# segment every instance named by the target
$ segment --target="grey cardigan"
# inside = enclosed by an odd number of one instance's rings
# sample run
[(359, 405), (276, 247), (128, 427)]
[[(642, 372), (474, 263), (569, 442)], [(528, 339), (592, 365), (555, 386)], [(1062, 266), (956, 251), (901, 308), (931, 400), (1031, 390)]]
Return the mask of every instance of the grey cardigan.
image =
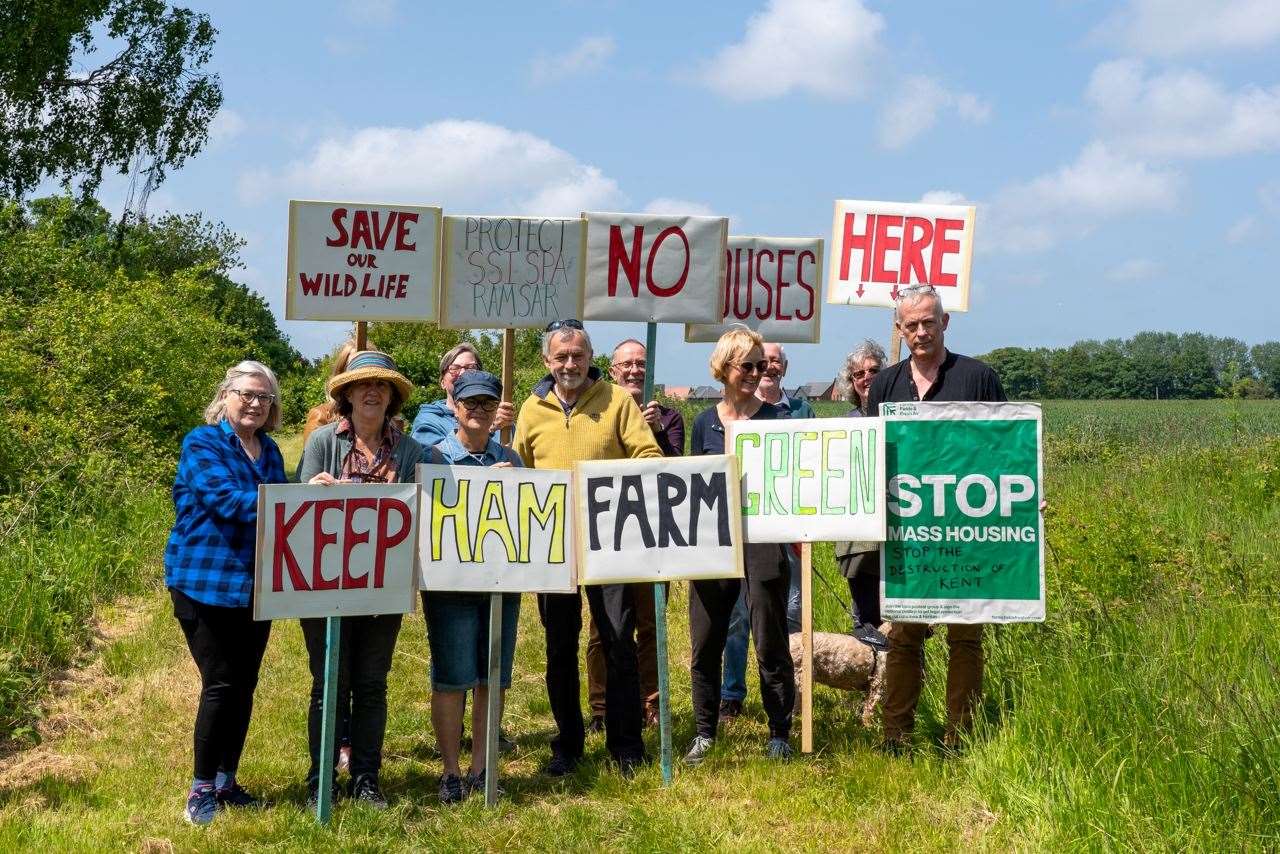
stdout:
[[(338, 422), (334, 422), (315, 429), (309, 437), (299, 462), (296, 477), (296, 482), (305, 483), (320, 472), (327, 472), (336, 477), (340, 474), (344, 460), (355, 442), (350, 435), (339, 436), (337, 432)], [(393, 451), (398, 483), (411, 483), (416, 481), (416, 465), (420, 462), (428, 463), (441, 462), (440, 454), (433, 449), (425, 449), (408, 434), (403, 434)]]

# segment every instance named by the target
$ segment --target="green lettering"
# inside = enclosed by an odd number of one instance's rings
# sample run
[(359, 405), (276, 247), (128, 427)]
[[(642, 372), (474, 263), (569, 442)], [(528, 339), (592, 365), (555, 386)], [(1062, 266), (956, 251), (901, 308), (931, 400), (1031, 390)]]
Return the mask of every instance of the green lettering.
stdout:
[(831, 450), (831, 442), (848, 439), (848, 432), (844, 430), (827, 430), (822, 432), (820, 490), (820, 498), (821, 514), (826, 515), (843, 515), (847, 512), (844, 505), (837, 505), (829, 503), (828, 498), (834, 493), (829, 484), (831, 480), (844, 478), (845, 472), (833, 469), (830, 464), (833, 457)]
[[(790, 461), (790, 433), (767, 433), (764, 437), (764, 474), (763, 497), (764, 505), (762, 513), (767, 514), (787, 515), (786, 507), (778, 498), (774, 480), (785, 478), (787, 474), (787, 467)], [(778, 446), (777, 462), (775, 466), (774, 446)]]
[[(735, 451), (740, 463), (744, 463), (743, 456), (743, 450), (748, 441), (757, 447), (761, 446), (759, 434), (743, 433), (736, 436)], [(756, 493), (748, 491), (745, 496), (745, 501), (743, 507), (743, 515), (757, 515), (760, 511), (760, 496)], [(745, 473), (745, 463), (742, 467)]]
[(801, 504), (800, 496), (802, 481), (814, 478), (814, 470), (801, 468), (801, 459), (803, 451), (803, 444), (807, 441), (816, 441), (818, 434), (813, 431), (806, 431), (795, 434), (791, 457), (792, 481), (792, 510), (795, 515), (816, 515), (817, 511), (816, 507)]

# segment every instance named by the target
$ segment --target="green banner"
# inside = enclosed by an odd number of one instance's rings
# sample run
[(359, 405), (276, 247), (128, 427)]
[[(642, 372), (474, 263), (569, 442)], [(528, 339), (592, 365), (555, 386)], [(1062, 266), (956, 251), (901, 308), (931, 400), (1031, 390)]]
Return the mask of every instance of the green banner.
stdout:
[(1045, 616), (1043, 566), (1041, 415), (1038, 404), (1008, 403), (909, 403), (883, 404), (881, 414), (886, 418), (887, 536), (882, 555), (882, 600), (885, 619), (918, 622), (979, 623), (1042, 621)]

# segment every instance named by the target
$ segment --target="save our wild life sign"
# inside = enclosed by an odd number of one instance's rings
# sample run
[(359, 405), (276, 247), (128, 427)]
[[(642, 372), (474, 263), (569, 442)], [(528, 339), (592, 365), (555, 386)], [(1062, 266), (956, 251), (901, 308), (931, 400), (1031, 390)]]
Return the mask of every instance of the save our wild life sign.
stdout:
[(290, 200), (286, 301), (286, 319), (295, 320), (408, 321), (423, 322), (435, 319), (437, 311), (436, 293), (439, 279), (441, 208), (435, 207)]
[(827, 301), (834, 304), (893, 307), (902, 288), (918, 284), (932, 285), (940, 294), (945, 312), (968, 311), (973, 246), (975, 211), (974, 206), (870, 201), (836, 200), (830, 250)]
[(572, 522), (572, 475), (571, 471), (419, 464), (417, 474), (421, 497), (419, 551), (422, 590), (489, 592), (571, 592), (576, 589), (574, 532)]
[(737, 459), (730, 454), (691, 457), (577, 462), (575, 472), (580, 583), (587, 584), (742, 578), (742, 532), (739, 501)]
[(816, 343), (820, 336), (820, 310), (822, 302), (822, 280), (824, 271), (823, 242), (822, 238), (798, 238), (729, 236), (722, 293), (722, 318), (718, 323), (685, 325), (686, 342), (713, 342), (734, 325), (745, 325), (761, 334), (765, 341), (780, 343)]
[(583, 318), (594, 320), (693, 323), (715, 323), (719, 321), (728, 220), (722, 217), (603, 213), (586, 213), (586, 249)]
[(445, 216), (443, 230), (443, 256), (440, 292), (440, 325), (449, 328), (542, 328), (556, 319), (581, 316), (586, 222), (580, 218), (540, 218), (497, 216)]
[(330, 485), (283, 484), (259, 486), (254, 595), (254, 620), (406, 613), (413, 612), (417, 585), (415, 570), (417, 484), (340, 484)]
[(1037, 403), (946, 403), (908, 402), (882, 404), (888, 450), (887, 539), (881, 553), (881, 594), (884, 619), (916, 622), (983, 623), (1043, 621), (1045, 617), (1042, 498), (1043, 472), (1041, 410)]
[(741, 488), (744, 531), (747, 542), (833, 541), (838, 540), (884, 541), (886, 520), (884, 493), (886, 464), (885, 421), (874, 418), (750, 420), (729, 423), (725, 442), (736, 454), (742, 474)]

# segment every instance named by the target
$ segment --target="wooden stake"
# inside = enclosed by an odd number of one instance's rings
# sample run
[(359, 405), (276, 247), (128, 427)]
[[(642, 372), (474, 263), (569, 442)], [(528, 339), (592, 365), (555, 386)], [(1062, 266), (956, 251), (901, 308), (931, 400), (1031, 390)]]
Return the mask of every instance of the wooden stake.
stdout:
[(362, 351), (368, 349), (367, 330), (367, 322), (363, 321), (357, 321), (355, 334), (357, 351)]
[[(504, 330), (503, 338), (501, 379), (502, 385), (502, 402), (512, 402), (514, 375), (514, 363), (515, 329), (509, 327)], [(509, 447), (513, 439), (513, 427), (505, 427), (501, 432), (501, 440), (503, 444)]]
[(501, 667), (503, 594), (499, 593), (490, 593), (488, 665), (488, 692), (486, 718), (485, 802), (487, 807), (495, 806), (498, 799), (499, 752), (498, 742), (500, 729), (502, 692), (501, 679)]
[[(902, 342), (900, 330), (895, 320), (891, 320), (890, 357), (890, 364), (895, 364), (901, 360), (901, 346)], [(894, 312), (896, 315), (896, 308)]]
[(801, 753), (813, 753), (813, 619), (812, 596), (812, 544), (806, 541), (801, 543), (801, 614), (802, 658)]

